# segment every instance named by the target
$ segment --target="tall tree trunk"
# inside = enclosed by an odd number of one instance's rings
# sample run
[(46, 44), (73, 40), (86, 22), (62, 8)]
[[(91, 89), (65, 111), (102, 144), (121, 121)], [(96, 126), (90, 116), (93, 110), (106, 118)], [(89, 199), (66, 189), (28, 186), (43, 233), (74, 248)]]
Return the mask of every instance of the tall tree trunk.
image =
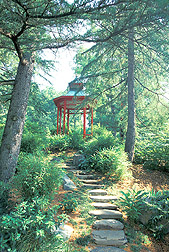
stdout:
[(9, 109), (8, 113), (5, 127), (2, 139), (2, 142), (0, 150), (0, 180), (6, 183), (11, 180), (15, 172), (18, 158), (19, 154), (21, 141), (23, 130), (25, 119), (26, 111), (28, 100), (29, 95), (34, 62), (32, 54), (27, 54), (19, 63), (17, 73), (13, 90)]
[(125, 150), (128, 154), (129, 159), (132, 163), (134, 156), (135, 138), (135, 103), (134, 84), (134, 29), (132, 29), (129, 31), (128, 50), (128, 124), (126, 138), (125, 146)]

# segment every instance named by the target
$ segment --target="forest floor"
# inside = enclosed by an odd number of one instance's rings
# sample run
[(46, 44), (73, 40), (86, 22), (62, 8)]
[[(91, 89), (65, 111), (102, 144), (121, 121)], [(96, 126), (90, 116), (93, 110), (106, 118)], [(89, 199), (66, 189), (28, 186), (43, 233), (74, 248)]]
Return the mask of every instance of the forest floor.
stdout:
[[(117, 182), (113, 186), (113, 190), (118, 193), (118, 192), (122, 191), (126, 192), (131, 189), (140, 190), (150, 191), (153, 189), (154, 191), (169, 190), (169, 174), (161, 171), (151, 170), (145, 170), (142, 165), (134, 165), (130, 169), (131, 174), (132, 175), (122, 181)], [(132, 239), (128, 242), (127, 246), (122, 249), (128, 252), (169, 252), (169, 234), (165, 236), (163, 241), (159, 241), (154, 238), (150, 232), (145, 229), (140, 228), (140, 226), (135, 223), (132, 227), (127, 218), (124, 214), (125, 231), (130, 237), (130, 233), (132, 233)], [(77, 251), (83, 251), (81, 246), (77, 246), (76, 242), (83, 230), (83, 234), (88, 228), (84, 220), (80, 217), (80, 213), (78, 209), (70, 215), (71, 220), (69, 224), (75, 229), (72, 236), (70, 240), (75, 247), (77, 247)], [(61, 187), (54, 201), (56, 205), (58, 201), (60, 202), (63, 198), (66, 191), (63, 190), (63, 187)], [(95, 245), (90, 243), (84, 248), (86, 249), (93, 247)], [(67, 157), (70, 157), (74, 154), (71, 152), (66, 152)], [(135, 235), (137, 241), (133, 242), (133, 237)], [(76, 225), (72, 224), (76, 222)]]

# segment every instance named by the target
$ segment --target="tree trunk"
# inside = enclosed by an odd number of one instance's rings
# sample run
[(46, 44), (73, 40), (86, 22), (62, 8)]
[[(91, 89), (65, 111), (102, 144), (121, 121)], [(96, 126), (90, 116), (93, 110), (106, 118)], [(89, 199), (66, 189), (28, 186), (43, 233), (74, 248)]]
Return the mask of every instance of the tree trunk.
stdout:
[(129, 159), (132, 163), (134, 156), (135, 138), (135, 103), (134, 84), (134, 31), (132, 28), (129, 32), (128, 49), (128, 124), (126, 138), (125, 146), (125, 150), (128, 154)]
[(2, 139), (2, 142), (0, 150), (0, 180), (7, 183), (11, 180), (15, 172), (18, 158), (19, 154), (22, 135), (23, 130), (24, 126), (26, 111), (28, 100), (29, 95), (34, 62), (33, 57), (30, 53), (29, 55), (25, 55), (23, 60), (19, 62), (17, 73), (13, 90), (9, 109), (8, 113), (5, 127)]

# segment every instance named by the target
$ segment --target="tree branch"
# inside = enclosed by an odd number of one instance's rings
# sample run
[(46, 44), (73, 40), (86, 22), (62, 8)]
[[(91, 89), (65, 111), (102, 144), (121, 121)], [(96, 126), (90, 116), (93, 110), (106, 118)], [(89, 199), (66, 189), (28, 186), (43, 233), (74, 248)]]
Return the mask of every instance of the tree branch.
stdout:
[[(112, 86), (107, 88), (102, 91), (96, 96), (93, 98), (93, 101), (103, 93), (105, 93), (105, 92), (118, 86), (124, 82), (125, 81), (127, 80), (125, 79), (123, 80), (122, 80), (118, 83)], [(117, 95), (116, 99), (118, 97)]]
[(12, 38), (11, 38), (14, 45), (19, 58), (22, 63), (24, 63), (23, 60), (23, 53), (18, 42), (18, 40), (16, 36), (12, 36)]
[(86, 10), (84, 3), (83, 5), (73, 6), (75, 8), (71, 8), (70, 11), (64, 13), (53, 15), (44, 15), (44, 11), (41, 15), (29, 15), (30, 18), (37, 19), (54, 19), (63, 18), (75, 15), (89, 14), (99, 10), (104, 9), (108, 7), (114, 6), (126, 1), (122, 1), (116, 2), (112, 1), (112, 3), (108, 4), (102, 4), (106, 1), (104, 0), (103, 0), (101, 4), (101, 2), (95, 7), (86, 7)]
[(125, 67), (123, 68), (122, 69), (111, 72), (100, 73), (96, 74), (92, 74), (85, 76), (80, 77), (77, 79), (81, 80), (89, 78), (95, 78), (101, 76), (113, 74), (120, 72), (128, 67)]
[(136, 80), (141, 86), (149, 91), (154, 94), (158, 96), (159, 98), (159, 96), (163, 96), (165, 99), (169, 100), (169, 98), (163, 95), (164, 94), (159, 94), (156, 92), (150, 89), (145, 86), (135, 77)]
[(5, 85), (14, 85), (14, 81), (16, 80), (11, 79), (13, 80), (6, 80), (0, 81), (0, 86)]

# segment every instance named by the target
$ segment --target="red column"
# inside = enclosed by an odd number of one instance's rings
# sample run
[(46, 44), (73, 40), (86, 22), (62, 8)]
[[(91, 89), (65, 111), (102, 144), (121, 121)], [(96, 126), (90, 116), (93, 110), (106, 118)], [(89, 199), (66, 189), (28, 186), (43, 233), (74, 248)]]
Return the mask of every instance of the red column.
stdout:
[(63, 134), (65, 134), (65, 126), (66, 112), (66, 100), (64, 100), (64, 111), (63, 124)]
[(83, 138), (87, 137), (86, 136), (86, 108), (83, 108), (83, 114), (84, 118), (83, 127)]
[(93, 108), (91, 108), (91, 134), (93, 137)]
[(62, 115), (62, 108), (60, 106), (60, 135), (61, 133), (61, 127)]
[(59, 113), (60, 109), (61, 108), (57, 107), (57, 136), (59, 133)]
[(70, 113), (69, 115), (70, 110), (68, 108), (67, 110), (67, 134), (69, 134), (69, 121)]

